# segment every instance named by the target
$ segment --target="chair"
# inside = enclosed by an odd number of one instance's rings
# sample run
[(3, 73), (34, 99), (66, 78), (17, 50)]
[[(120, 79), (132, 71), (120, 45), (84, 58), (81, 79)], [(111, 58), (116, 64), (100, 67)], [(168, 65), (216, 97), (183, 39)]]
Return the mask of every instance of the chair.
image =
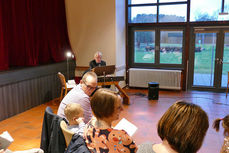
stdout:
[[(59, 98), (59, 102), (60, 101), (66, 96), (68, 91), (69, 91), (75, 86), (77, 85), (74, 83), (72, 84), (66, 83), (65, 76), (60, 72), (58, 72), (58, 76), (61, 82), (61, 94)], [(63, 94), (64, 91), (64, 96)]]
[(60, 123), (60, 126), (64, 135), (67, 148), (71, 140), (73, 135), (74, 135), (74, 132), (71, 131), (67, 129), (67, 125), (65, 121), (63, 119)]
[(60, 117), (53, 113), (52, 109), (48, 106), (49, 107), (46, 107), (44, 115), (42, 127), (41, 138), (40, 148), (44, 150), (44, 153), (64, 153), (66, 146), (65, 138), (60, 126), (60, 122), (64, 119)]
[(226, 92), (226, 99), (227, 97), (228, 92), (229, 80), (229, 70), (228, 72), (228, 79)]

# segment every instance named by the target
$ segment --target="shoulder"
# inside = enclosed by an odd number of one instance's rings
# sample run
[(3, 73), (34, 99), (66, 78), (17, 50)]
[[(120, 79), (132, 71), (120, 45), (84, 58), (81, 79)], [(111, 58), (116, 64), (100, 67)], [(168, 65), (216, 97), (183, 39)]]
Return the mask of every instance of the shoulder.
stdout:
[(102, 65), (106, 65), (106, 62), (102, 60), (101, 63)]
[(62, 102), (66, 104), (70, 102), (72, 103), (74, 102), (78, 103), (84, 101), (89, 102), (89, 96), (85, 94), (81, 87), (80, 83), (79, 85), (78, 85), (71, 90), (64, 98), (62, 101)]
[(122, 130), (111, 129), (107, 129), (111, 131), (108, 132), (110, 132), (108, 136), (108, 141), (114, 141), (116, 140), (120, 141), (117, 143), (121, 145), (119, 146), (124, 148), (122, 149), (127, 149), (127, 148), (131, 151), (129, 152), (134, 152), (137, 148), (137, 147), (131, 136), (128, 135), (126, 131)]
[(92, 64), (96, 63), (95, 60), (92, 60), (88, 63)]
[(153, 146), (154, 144), (150, 142), (146, 142), (141, 144), (138, 146), (138, 148), (137, 153), (155, 153), (153, 150)]

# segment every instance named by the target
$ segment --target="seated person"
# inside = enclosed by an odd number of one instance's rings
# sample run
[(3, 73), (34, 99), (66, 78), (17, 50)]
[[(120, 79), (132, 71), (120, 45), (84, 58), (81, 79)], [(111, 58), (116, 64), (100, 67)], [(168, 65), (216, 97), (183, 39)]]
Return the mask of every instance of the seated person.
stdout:
[(163, 143), (158, 144), (154, 144), (146, 143), (139, 146), (137, 153), (196, 153), (201, 146), (207, 131), (209, 124), (208, 117), (205, 111), (201, 109), (198, 105), (190, 103), (183, 101), (179, 101), (170, 106), (169, 108), (164, 114), (158, 122), (157, 131)]
[(220, 127), (220, 123), (222, 120), (222, 127), (224, 128), (224, 132), (223, 132), (225, 139), (224, 137), (224, 142), (221, 148), (221, 149), (220, 153), (229, 153), (229, 115), (227, 115), (223, 118), (220, 118), (216, 119), (213, 123), (213, 128), (218, 132)]
[(92, 121), (93, 120), (90, 121), (86, 127), (84, 134), (85, 141), (87, 145), (87, 146), (91, 152), (128, 152), (132, 153), (136, 152), (137, 148), (137, 147), (132, 138), (128, 135), (126, 131), (122, 130), (117, 130), (112, 128), (112, 122), (119, 119), (119, 116), (123, 108), (120, 95), (110, 90), (102, 88), (99, 88), (92, 97), (91, 101), (91, 105), (92, 111), (96, 119)]
[(90, 61), (89, 64), (89, 69), (84, 72), (82, 76), (83, 78), (84, 74), (85, 74), (90, 71), (94, 68), (98, 66), (106, 66), (106, 62), (102, 60), (102, 53), (98, 51), (98, 53), (97, 51), (94, 55), (94, 60)]
[(97, 75), (93, 72), (89, 72), (85, 74), (79, 84), (76, 86), (70, 91), (68, 93), (63, 99), (60, 104), (57, 113), (57, 115), (63, 118), (66, 118), (64, 113), (64, 109), (68, 103), (76, 103), (80, 104), (84, 111), (84, 122), (87, 123), (91, 120), (92, 114), (90, 103), (90, 97), (91, 95), (97, 87)]
[(89, 65), (90, 67), (90, 69), (92, 69), (98, 66), (106, 66), (106, 62), (102, 60), (102, 53), (98, 51), (98, 53), (97, 51), (94, 55), (94, 60), (90, 61)]
[(82, 136), (83, 136), (84, 128), (85, 128), (85, 124), (83, 120), (83, 110), (80, 104), (74, 103), (70, 103), (68, 104), (67, 104), (64, 110), (65, 115), (69, 123), (68, 128), (67, 126), (68, 130), (69, 130), (73, 132)]

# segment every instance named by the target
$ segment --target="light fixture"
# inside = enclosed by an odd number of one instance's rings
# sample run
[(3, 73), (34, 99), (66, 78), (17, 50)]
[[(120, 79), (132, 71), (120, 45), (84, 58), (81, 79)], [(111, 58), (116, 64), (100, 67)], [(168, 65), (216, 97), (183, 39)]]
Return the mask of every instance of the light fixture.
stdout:
[(67, 82), (69, 79), (69, 60), (68, 62), (69, 58), (75, 57), (74, 56), (71, 51), (67, 51), (69, 52), (66, 52), (67, 62)]
[(72, 54), (69, 50), (66, 54), (66, 55), (68, 58), (72, 56)]

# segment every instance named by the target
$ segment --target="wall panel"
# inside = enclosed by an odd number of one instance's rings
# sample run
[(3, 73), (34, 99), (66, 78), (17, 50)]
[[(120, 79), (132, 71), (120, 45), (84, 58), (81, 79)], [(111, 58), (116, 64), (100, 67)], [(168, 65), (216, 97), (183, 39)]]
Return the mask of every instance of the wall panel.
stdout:
[[(62, 73), (66, 76), (67, 70), (66, 62), (59, 63), (41, 66), (23, 69), (19, 70), (5, 71), (0, 73), (0, 120), (3, 120), (7, 118), (27, 110), (35, 106), (42, 104), (51, 100), (55, 98), (59, 97), (61, 85), (60, 86), (60, 81), (57, 75), (58, 71)], [(69, 62), (70, 72), (70, 79), (74, 78), (75, 64), (73, 60)]]

